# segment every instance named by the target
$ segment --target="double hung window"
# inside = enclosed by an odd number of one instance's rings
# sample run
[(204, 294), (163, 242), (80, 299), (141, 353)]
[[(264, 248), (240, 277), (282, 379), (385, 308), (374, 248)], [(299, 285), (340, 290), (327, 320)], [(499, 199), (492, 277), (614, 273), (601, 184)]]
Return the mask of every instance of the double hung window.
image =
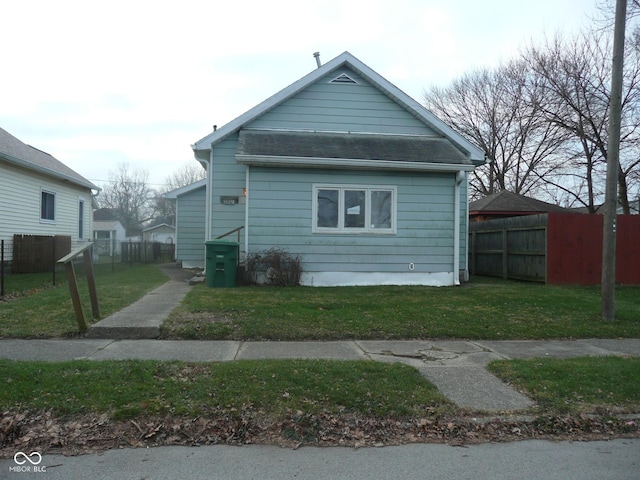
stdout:
[(385, 234), (396, 233), (396, 188), (385, 186), (356, 186), (314, 185), (313, 192), (313, 210), (314, 218), (313, 233), (376, 233)]
[(50, 192), (43, 190), (41, 192), (41, 217), (40, 215), (41, 222), (55, 222), (55, 193)]

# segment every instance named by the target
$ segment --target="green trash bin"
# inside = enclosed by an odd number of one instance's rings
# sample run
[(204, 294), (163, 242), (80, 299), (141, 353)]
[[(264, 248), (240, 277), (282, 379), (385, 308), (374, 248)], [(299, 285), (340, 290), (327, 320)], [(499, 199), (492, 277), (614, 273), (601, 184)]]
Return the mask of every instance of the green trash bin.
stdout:
[(228, 288), (235, 287), (239, 253), (239, 243), (216, 240), (205, 242), (206, 246), (206, 284), (210, 287), (224, 287)]

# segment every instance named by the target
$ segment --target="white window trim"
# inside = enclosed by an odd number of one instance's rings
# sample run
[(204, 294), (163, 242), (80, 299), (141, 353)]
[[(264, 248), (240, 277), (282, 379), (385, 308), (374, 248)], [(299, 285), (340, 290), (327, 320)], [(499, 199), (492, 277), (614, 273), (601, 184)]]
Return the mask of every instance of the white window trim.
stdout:
[[(56, 216), (57, 206), (57, 197), (56, 192), (42, 188), (41, 187), (40, 202), (40, 209), (39, 211), (40, 223), (55, 224), (57, 215)], [(46, 219), (42, 217), (42, 207), (43, 209), (42, 200), (42, 194), (45, 193), (53, 196), (53, 219)]]
[[(386, 235), (393, 235), (397, 233), (397, 186), (381, 185), (336, 184), (313, 184), (312, 187), (312, 233), (316, 234), (330, 234), (353, 235), (363, 234)], [(344, 227), (344, 206), (345, 190), (362, 190), (366, 191), (365, 213), (365, 228)], [(339, 190), (338, 228), (322, 227), (317, 227), (318, 199), (318, 190)], [(371, 191), (390, 191), (392, 195), (391, 218), (391, 227), (386, 229), (370, 227), (371, 217)]]

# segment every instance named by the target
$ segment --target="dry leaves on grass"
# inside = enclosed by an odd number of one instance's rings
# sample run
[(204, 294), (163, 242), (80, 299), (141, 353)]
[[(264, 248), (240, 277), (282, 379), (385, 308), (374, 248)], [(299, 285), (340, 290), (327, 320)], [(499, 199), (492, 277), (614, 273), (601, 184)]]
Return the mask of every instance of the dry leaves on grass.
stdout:
[(180, 445), (189, 446), (222, 444), (239, 445), (255, 443), (262, 444), (274, 444), (294, 448), (304, 445), (357, 447), (395, 445), (409, 443), (444, 443), (456, 445), (523, 439), (544, 438), (579, 440), (606, 439), (617, 437), (640, 437), (639, 422), (599, 416), (540, 417), (528, 420), (451, 418), (453, 419), (408, 419), (404, 420), (355, 417), (351, 415), (309, 414), (300, 411), (288, 413), (284, 419), (271, 419), (252, 410), (223, 412), (214, 418), (152, 417), (123, 421), (112, 420), (106, 415), (88, 415), (68, 420), (58, 418), (48, 412), (33, 414), (11, 411), (4, 411), (0, 423), (0, 456), (9, 457), (19, 450), (67, 454), (71, 455), (124, 447), (147, 447), (165, 445)]

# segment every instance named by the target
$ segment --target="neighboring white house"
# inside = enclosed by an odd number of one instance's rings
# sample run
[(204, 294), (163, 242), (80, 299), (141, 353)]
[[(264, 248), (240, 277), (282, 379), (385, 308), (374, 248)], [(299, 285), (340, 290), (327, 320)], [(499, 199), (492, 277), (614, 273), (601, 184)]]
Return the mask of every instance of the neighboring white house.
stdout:
[(164, 223), (157, 225), (142, 230), (142, 236), (144, 242), (153, 242), (169, 244), (175, 244), (175, 227)]
[(315, 286), (390, 284), (453, 285), (467, 277), (468, 174), (485, 162), (485, 154), (417, 102), (346, 51), (192, 145), (196, 159), (208, 170), (206, 188), (176, 196), (178, 202), (198, 192), (205, 204), (199, 207), (204, 217), (190, 219), (191, 226), (178, 222), (179, 229), (187, 227), (200, 234), (204, 226), (204, 238), (192, 237), (192, 249), (204, 257), (203, 240), (231, 238), (240, 231), (240, 257), (277, 247), (302, 258), (304, 272), (302, 283)]
[(126, 238), (126, 229), (110, 210), (111, 209), (103, 208), (93, 212), (93, 237), (95, 244), (95, 249), (94, 254), (111, 256), (120, 254), (120, 245)]
[[(70, 236), (72, 249), (93, 238), (92, 196), (99, 191), (98, 187), (49, 154), (27, 145), (0, 127), (0, 241), (12, 242), (14, 234), (52, 236), (57, 235)], [(7, 261), (11, 260), (11, 251), (4, 257)]]

